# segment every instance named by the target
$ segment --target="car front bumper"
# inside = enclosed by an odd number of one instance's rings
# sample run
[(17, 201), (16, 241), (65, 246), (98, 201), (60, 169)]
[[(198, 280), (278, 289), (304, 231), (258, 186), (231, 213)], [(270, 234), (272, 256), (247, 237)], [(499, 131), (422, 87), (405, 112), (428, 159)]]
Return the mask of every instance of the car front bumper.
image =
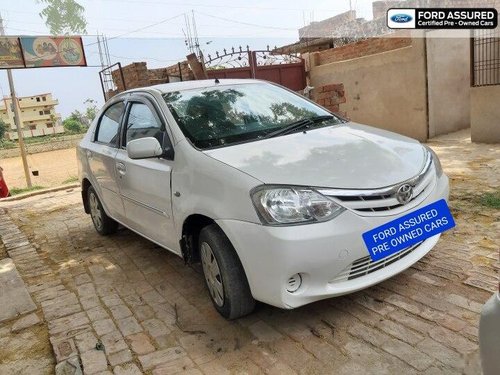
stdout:
[[(388, 258), (386, 263), (370, 264), (366, 247), (362, 239), (363, 233), (440, 199), (448, 199), (449, 189), (448, 178), (444, 175), (436, 180), (434, 188), (424, 200), (410, 210), (396, 215), (374, 216), (362, 216), (348, 209), (332, 221), (305, 225), (276, 227), (235, 220), (220, 220), (216, 221), (231, 241), (236, 250), (244, 268), (254, 299), (282, 308), (295, 308), (319, 300), (354, 292), (368, 287), (387, 279), (408, 268), (428, 253), (436, 244), (440, 235), (429, 238), (413, 248), (402, 251), (396, 255)], [(302, 286), (295, 292), (291, 293), (286, 290), (288, 281), (294, 274), (301, 274)], [(357, 261), (366, 265), (367, 274), (357, 274), (357, 278), (352, 278), (352, 264)], [(405, 256), (398, 258), (403, 252)]]

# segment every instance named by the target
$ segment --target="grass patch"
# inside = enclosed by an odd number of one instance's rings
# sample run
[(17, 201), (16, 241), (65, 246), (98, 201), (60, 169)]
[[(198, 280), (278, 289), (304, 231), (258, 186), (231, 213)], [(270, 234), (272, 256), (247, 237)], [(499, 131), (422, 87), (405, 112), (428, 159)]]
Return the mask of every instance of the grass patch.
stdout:
[(9, 191), (12, 196), (21, 194), (38, 190), (44, 189), (46, 187), (42, 186), (35, 185), (30, 188), (21, 188), (13, 187), (15, 188), (10, 188)]
[(500, 209), (500, 190), (496, 190), (498, 191), (485, 193), (479, 198), (479, 203), (484, 206), (495, 209)]
[(68, 184), (75, 183), (79, 181), (78, 176), (72, 176), (62, 182), (62, 184)]

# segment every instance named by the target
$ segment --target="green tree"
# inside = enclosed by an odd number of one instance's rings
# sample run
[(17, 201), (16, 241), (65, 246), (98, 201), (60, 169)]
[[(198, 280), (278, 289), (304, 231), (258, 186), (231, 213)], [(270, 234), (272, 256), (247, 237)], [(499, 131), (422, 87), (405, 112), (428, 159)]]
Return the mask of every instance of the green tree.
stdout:
[(80, 112), (76, 110), (70, 114), (70, 116), (63, 121), (63, 126), (66, 132), (70, 134), (76, 134), (81, 133), (85, 131), (87, 127), (85, 123), (86, 119), (84, 115)]
[(8, 130), (8, 126), (7, 125), (4, 121), (0, 119), (0, 142), (4, 139), (5, 135), (5, 134)]
[(73, 33), (80, 34), (85, 34), (86, 32), (87, 23), (84, 17), (85, 8), (74, 0), (37, 0), (38, 2), (46, 5), (44, 9), (40, 12), (40, 17), (45, 20), (45, 24), (53, 35), (65, 35)]
[(83, 102), (87, 105), (85, 112), (85, 116), (88, 122), (87, 126), (89, 126), (95, 118), (97, 114), (98, 110), (97, 103), (94, 99), (88, 99)]

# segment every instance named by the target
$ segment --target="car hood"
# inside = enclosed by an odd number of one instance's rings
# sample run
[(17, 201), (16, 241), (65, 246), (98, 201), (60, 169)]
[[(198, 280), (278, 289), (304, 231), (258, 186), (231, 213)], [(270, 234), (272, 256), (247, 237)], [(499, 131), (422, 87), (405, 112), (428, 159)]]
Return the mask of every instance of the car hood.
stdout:
[(248, 174), (267, 184), (280, 184), (335, 188), (368, 189), (390, 186), (411, 178), (418, 174), (424, 166), (426, 151), (420, 143), (412, 139), (390, 132), (350, 122), (351, 123), (321, 128), (298, 133), (205, 151), (209, 156)]

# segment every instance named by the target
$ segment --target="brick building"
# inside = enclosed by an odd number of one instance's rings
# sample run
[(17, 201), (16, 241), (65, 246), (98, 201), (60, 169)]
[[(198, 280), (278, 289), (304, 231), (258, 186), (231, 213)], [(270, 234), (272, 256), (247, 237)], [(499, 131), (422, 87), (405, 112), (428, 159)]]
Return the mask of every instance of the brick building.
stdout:
[[(61, 115), (57, 113), (55, 107), (58, 103), (57, 99), (53, 98), (51, 93), (45, 93), (32, 96), (22, 97), (18, 97), (18, 101), (20, 109), (20, 116), (22, 124), (23, 134), (25, 138), (55, 134), (64, 132), (64, 127), (62, 126)], [(9, 126), (9, 131), (6, 132), (6, 138), (13, 140), (18, 138), (17, 131), (14, 120), (14, 115), (11, 98), (5, 96), (0, 104), (0, 119)]]

